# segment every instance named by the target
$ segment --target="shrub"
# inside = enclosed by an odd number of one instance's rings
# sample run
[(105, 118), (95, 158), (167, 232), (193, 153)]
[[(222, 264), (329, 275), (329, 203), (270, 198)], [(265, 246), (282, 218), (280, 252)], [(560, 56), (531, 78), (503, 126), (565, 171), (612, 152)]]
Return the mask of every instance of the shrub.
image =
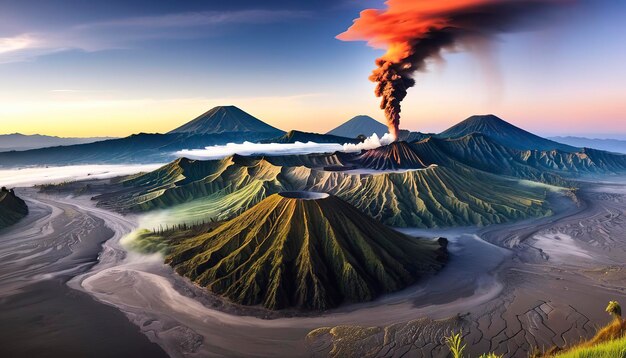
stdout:
[(621, 319), (621, 307), (618, 301), (610, 301), (606, 309), (606, 312), (612, 315), (617, 319)]
[(450, 336), (445, 337), (445, 341), (452, 354), (453, 358), (463, 358), (463, 354), (466, 347), (462, 342), (461, 333), (457, 333)]

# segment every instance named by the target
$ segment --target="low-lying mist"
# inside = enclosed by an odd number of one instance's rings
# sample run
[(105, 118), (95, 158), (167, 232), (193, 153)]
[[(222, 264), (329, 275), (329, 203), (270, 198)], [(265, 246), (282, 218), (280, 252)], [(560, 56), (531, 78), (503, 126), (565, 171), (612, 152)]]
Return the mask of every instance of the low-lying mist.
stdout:
[(91, 179), (105, 179), (144, 172), (153, 171), (164, 164), (143, 164), (141, 165), (85, 165), (63, 166), (51, 167), (53, 166), (11, 169), (4, 169), (0, 170), (0, 186), (13, 187), (29, 187), (41, 184), (52, 184)]
[(248, 156), (249, 155), (292, 155), (322, 153), (332, 153), (337, 151), (348, 152), (357, 152), (363, 150), (375, 149), (383, 145), (390, 144), (394, 139), (390, 134), (386, 134), (381, 138), (374, 134), (363, 142), (358, 144), (344, 143), (346, 144), (308, 142), (304, 143), (300, 142), (290, 143), (257, 143), (245, 142), (240, 144), (232, 143), (221, 145), (210, 146), (203, 149), (191, 149), (179, 151), (174, 154), (178, 157), (183, 157), (202, 160), (221, 159), (235, 154)]

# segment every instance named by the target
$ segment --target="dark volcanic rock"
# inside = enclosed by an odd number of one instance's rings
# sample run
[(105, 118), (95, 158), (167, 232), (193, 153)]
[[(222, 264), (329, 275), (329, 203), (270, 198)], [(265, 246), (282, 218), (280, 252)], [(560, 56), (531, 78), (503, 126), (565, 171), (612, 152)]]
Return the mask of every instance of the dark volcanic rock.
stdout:
[(0, 229), (12, 225), (24, 217), (28, 214), (28, 208), (26, 204), (23, 200), (16, 196), (13, 190), (9, 190), (4, 187), (0, 188)]
[(391, 144), (374, 149), (365, 151), (351, 160), (355, 164), (363, 168), (378, 170), (416, 169), (422, 169), (428, 167), (429, 163), (425, 163), (418, 155), (410, 144), (406, 142), (393, 142)]

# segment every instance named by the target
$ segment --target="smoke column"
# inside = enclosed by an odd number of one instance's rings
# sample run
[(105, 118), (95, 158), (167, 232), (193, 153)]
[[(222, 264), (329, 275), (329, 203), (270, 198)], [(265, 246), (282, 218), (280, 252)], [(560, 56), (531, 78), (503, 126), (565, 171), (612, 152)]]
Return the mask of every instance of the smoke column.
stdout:
[(398, 138), (401, 108), (401, 102), (406, 97), (408, 89), (415, 85), (414, 75), (418, 71), (425, 71), (428, 59), (441, 58), (444, 49), (455, 50), (462, 46), (491, 39), (498, 34), (526, 29), (552, 21), (550, 14), (575, 1), (540, 0), (388, 0), (386, 10), (370, 9), (364, 10), (347, 31), (336, 37), (343, 41), (367, 41), (369, 46), (388, 50), (385, 54), (376, 60), (376, 67), (369, 79), (377, 84), (374, 95), (381, 98), (380, 108), (384, 110), (390, 133), (394, 138)]

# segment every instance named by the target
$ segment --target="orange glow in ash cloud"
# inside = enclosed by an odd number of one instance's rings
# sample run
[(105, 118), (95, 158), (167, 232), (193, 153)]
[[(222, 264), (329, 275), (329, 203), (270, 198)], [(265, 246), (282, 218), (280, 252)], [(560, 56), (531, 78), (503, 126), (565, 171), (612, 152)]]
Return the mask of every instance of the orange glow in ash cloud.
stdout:
[(460, 46), (480, 52), (493, 37), (503, 33), (516, 31), (529, 26), (529, 18), (537, 19), (537, 15), (543, 14), (566, 2), (550, 0), (511, 0), (507, 1), (483, 0), (422, 1), (418, 0), (388, 0), (386, 10), (370, 9), (364, 10), (347, 31), (337, 36), (340, 41), (366, 41), (372, 47), (386, 49), (386, 53), (376, 61), (376, 67), (369, 79), (376, 83), (375, 96), (381, 98), (380, 108), (384, 110), (390, 132), (394, 136), (399, 131), (401, 103), (407, 94), (407, 90), (415, 85), (414, 74), (419, 71), (426, 71), (427, 60), (441, 58), (443, 50), (456, 49)]

